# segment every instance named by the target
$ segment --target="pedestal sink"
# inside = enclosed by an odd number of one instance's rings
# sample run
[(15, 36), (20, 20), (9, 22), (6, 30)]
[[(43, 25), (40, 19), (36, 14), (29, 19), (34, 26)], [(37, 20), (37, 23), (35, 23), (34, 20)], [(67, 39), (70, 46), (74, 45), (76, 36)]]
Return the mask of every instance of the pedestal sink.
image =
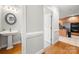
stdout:
[(7, 49), (9, 49), (13, 48), (12, 40), (12, 36), (17, 34), (19, 32), (17, 31), (11, 30), (13, 31), (4, 31), (0, 32), (0, 35), (5, 36), (9, 37), (8, 38), (7, 45)]

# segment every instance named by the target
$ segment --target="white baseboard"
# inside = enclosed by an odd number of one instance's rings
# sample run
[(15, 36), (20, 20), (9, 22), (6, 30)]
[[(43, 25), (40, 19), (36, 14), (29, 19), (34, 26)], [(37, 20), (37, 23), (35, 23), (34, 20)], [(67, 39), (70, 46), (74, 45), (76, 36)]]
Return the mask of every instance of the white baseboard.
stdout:
[[(44, 48), (46, 48), (47, 45), (47, 47), (51, 45), (51, 42), (50, 42), (46, 40), (44, 40)], [(52, 43), (52, 45), (59, 41), (60, 40), (56, 40), (56, 41)], [(46, 46), (45, 45), (46, 42)]]
[(21, 43), (21, 41), (18, 41), (14, 43), (12, 44), (15, 45)]
[(35, 53), (36, 54), (42, 54), (44, 51), (44, 49), (41, 49), (41, 50)]
[(13, 48), (13, 46), (11, 46), (9, 47), (5, 48), (8, 50)]

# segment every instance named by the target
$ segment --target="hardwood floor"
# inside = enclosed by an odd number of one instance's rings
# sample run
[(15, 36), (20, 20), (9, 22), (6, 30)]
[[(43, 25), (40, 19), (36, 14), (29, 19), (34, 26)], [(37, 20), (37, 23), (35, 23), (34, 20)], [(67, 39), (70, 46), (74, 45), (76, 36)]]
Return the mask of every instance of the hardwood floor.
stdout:
[(7, 50), (5, 49), (7, 48), (4, 48), (0, 50), (0, 54), (20, 54), (21, 52), (21, 44), (18, 44), (14, 45), (14, 48)]
[[(79, 47), (75, 46), (77, 45), (73, 45), (60, 41), (56, 42), (55, 44), (48, 47), (43, 50), (46, 51), (42, 54), (79, 54)], [(59, 35), (65, 37), (67, 37), (67, 34), (65, 29), (61, 29), (60, 31), (59, 29)], [(76, 35), (79, 35), (78, 33), (72, 33), (72, 38), (75, 38), (79, 37)], [(77, 39), (73, 39), (75, 40)], [(63, 39), (64, 39), (64, 38), (63, 37)]]
[(50, 46), (43, 50), (46, 51), (43, 53), (48, 54), (79, 54), (79, 47), (74, 46), (60, 41), (59, 41), (53, 45)]

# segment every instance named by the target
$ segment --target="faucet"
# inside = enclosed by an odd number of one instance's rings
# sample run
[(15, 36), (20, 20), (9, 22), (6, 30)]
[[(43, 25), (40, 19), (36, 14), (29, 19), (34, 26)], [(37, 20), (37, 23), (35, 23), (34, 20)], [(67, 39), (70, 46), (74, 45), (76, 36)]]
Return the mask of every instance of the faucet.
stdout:
[(2, 29), (2, 31), (5, 31), (5, 29)]
[(11, 29), (10, 27), (10, 31), (11, 33)]

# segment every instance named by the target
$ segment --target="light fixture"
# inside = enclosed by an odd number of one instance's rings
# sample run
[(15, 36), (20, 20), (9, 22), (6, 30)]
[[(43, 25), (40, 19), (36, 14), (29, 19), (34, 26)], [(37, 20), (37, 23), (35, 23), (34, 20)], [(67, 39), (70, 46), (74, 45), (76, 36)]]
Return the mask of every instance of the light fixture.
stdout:
[(4, 10), (9, 11), (15, 13), (17, 12), (16, 8), (12, 6), (4, 6)]

